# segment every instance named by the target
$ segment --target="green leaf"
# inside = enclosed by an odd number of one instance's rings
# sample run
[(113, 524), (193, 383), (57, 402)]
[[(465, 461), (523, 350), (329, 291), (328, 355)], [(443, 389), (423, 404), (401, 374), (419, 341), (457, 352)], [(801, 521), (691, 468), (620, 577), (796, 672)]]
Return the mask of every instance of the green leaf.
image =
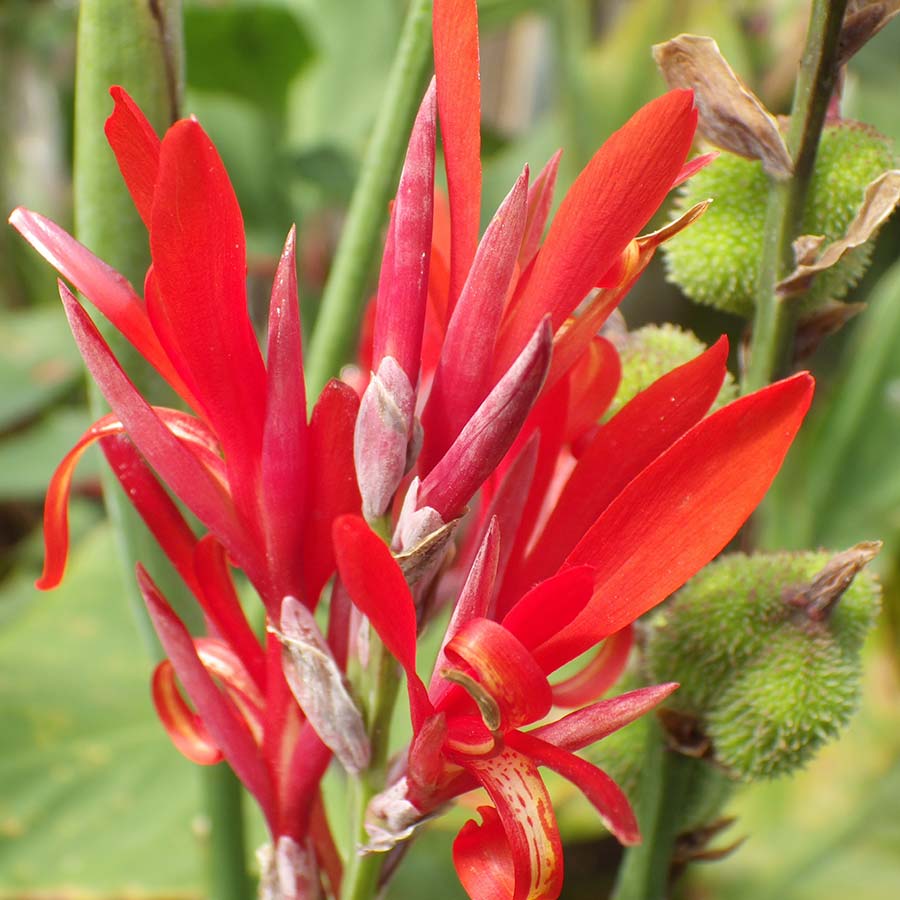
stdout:
[[(3, 710), (3, 751), (0, 755), (0, 892), (71, 890), (76, 884), (79, 895), (196, 891), (200, 885), (197, 778), (192, 766), (174, 750), (157, 720), (150, 701), (149, 680), (153, 665), (141, 647), (125, 603), (108, 528), (96, 528), (76, 550), (64, 585), (54, 592), (39, 595), (23, 577), (6, 584), (0, 596), (0, 706)], [(2, 614), (13, 607), (16, 614), (9, 619)]]

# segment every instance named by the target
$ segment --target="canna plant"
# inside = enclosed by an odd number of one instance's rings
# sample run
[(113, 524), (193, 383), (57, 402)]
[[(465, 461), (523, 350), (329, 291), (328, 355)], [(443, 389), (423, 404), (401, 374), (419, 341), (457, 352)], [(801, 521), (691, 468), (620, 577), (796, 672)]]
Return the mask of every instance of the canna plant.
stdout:
[[(710, 161), (707, 155), (688, 160), (697, 120), (691, 91), (674, 90), (642, 108), (597, 151), (550, 219), (558, 154), (533, 181), (525, 168), (479, 241), (480, 200), (478, 35), (474, 1), (434, 4), (434, 79), (418, 111), (390, 220), (369, 332), (349, 381), (330, 381), (307, 414), (296, 287), (294, 231), (290, 230), (272, 289), (264, 359), (246, 310), (244, 227), (234, 191), (214, 146), (197, 121), (185, 118), (159, 137), (124, 90), (115, 87), (106, 134), (148, 233), (152, 258), (141, 293), (64, 231), (34, 211), (17, 209), (9, 221), (151, 364), (184, 408), (152, 406), (141, 396), (68, 285), (59, 290), (77, 345), (112, 411), (95, 423), (62, 461), (49, 488), (45, 514), (46, 560), (39, 587), (52, 588), (63, 578), (68, 541), (66, 506), (73, 468), (86, 446), (98, 441), (113, 471), (205, 614), (206, 634), (190, 635), (146, 570), (138, 565), (137, 580), (167, 657), (152, 676), (153, 701), (177, 749), (201, 765), (225, 759), (260, 805), (271, 841), (261, 854), (261, 894), (266, 897), (375, 896), (387, 854), (457, 796), (481, 786), (489, 799), (453, 843), (454, 865), (471, 898), (553, 899), (563, 885), (562, 843), (541, 766), (576, 783), (623, 844), (641, 840), (629, 800), (603, 771), (574, 753), (649, 711), (677, 687), (669, 681), (601, 700), (625, 667), (636, 621), (720, 553), (763, 497), (811, 403), (812, 379), (803, 372), (712, 411), (726, 375), (726, 340), (644, 387), (603, 422), (620, 382), (616, 348), (597, 333), (663, 242), (701, 215), (703, 202), (661, 231), (639, 234), (671, 191)], [(321, 800), (321, 781), (333, 757), (356, 787), (354, 850), (342, 860)], [(407, 749), (390, 759), (388, 726), (402, 672), (407, 685), (412, 737)], [(427, 685), (418, 639), (446, 606), (452, 611)], [(238, 597), (233, 569), (250, 581), (265, 612), (265, 634), (254, 631)], [(448, 213), (434, 198), (435, 143), (439, 122), (447, 171)], [(586, 652), (589, 661), (560, 681), (548, 677)]]

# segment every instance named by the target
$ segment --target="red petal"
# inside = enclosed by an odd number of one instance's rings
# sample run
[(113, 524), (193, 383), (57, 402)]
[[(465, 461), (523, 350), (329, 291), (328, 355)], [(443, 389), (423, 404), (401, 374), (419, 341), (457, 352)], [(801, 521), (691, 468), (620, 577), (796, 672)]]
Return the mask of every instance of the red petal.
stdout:
[(419, 461), (419, 473), (423, 477), (443, 455), (490, 390), (494, 347), (504, 303), (514, 270), (525, 223), (528, 171), (526, 167), (488, 226), (450, 320), (428, 402), (422, 418), (425, 438)]
[(563, 151), (557, 150), (529, 188), (527, 207), (527, 221), (518, 260), (520, 270), (524, 271), (538, 252), (552, 205), (559, 165)]
[(390, 653), (399, 661), (407, 676), (414, 733), (418, 731), (424, 721), (433, 711), (424, 685), (416, 672), (416, 613), (412, 596), (403, 574), (386, 544), (358, 516), (344, 515), (335, 520), (332, 531), (339, 574), (354, 604), (366, 616)]
[(438, 106), (450, 201), (451, 219), (451, 239), (450, 312), (465, 281), (477, 248), (480, 223), (481, 187), (480, 124), (481, 117), (477, 9), (475, 0), (435, 0), (433, 14), (433, 37)]
[(492, 731), (514, 728), (537, 720), (546, 715), (552, 704), (551, 692), (546, 677), (529, 649), (512, 632), (496, 622), (481, 617), (469, 621), (456, 633), (444, 650), (451, 665), (463, 661), (471, 671), (479, 684), (496, 703), (501, 716), (500, 723), (485, 723)]
[(653, 462), (621, 492), (567, 557), (566, 565), (588, 563), (598, 568), (594, 600), (578, 618), (552, 641), (552, 653), (564, 662), (631, 622), (664, 599), (721, 551), (761, 500), (777, 472), (811, 402), (814, 382), (808, 374), (802, 373), (735, 401), (702, 421)]
[(629, 625), (605, 639), (590, 662), (576, 674), (558, 684), (552, 686), (554, 705), (566, 707), (579, 707), (594, 701), (612, 687), (623, 673), (633, 645), (633, 626)]
[(276, 581), (275, 589), (278, 594), (300, 593), (302, 585), (302, 545), (307, 477), (306, 455), (307, 423), (295, 257), (295, 229), (291, 228), (273, 283), (269, 315), (267, 367), (267, 394), (262, 457), (262, 476), (267, 544)]
[(183, 119), (172, 126), (163, 139), (150, 235), (156, 293), (147, 293), (148, 310), (156, 332), (181, 375), (194, 387), (222, 444), (235, 502), (250, 522), (255, 522), (266, 391), (264, 367), (247, 311), (245, 246), (242, 217), (229, 178), (212, 143), (196, 121)]
[(675, 691), (678, 685), (673, 682), (635, 690), (613, 698), (602, 700), (566, 716), (553, 723), (536, 728), (527, 733), (567, 751), (576, 751), (598, 741), (630, 723), (655, 707)]
[(150, 229), (154, 192), (159, 166), (160, 140), (153, 128), (140, 109), (124, 89), (114, 85), (109, 91), (115, 102), (114, 111), (107, 120), (105, 126), (106, 137), (116, 157), (118, 165), (138, 212), (147, 228)]
[(639, 394), (606, 424), (602, 426), (588, 447), (584, 449), (524, 567), (521, 583), (525, 584), (554, 571), (608, 505), (636, 475), (701, 419), (717, 395), (724, 377), (728, 348), (723, 337), (705, 353), (665, 375)]
[(621, 364), (615, 347), (603, 337), (597, 336), (591, 342), (576, 364), (568, 374), (569, 387), (568, 410), (566, 426), (566, 442), (576, 445), (576, 455), (581, 455), (579, 440), (596, 426), (615, 396), (621, 378)]
[(138, 581), (159, 638), (180, 680), (210, 735), (228, 760), (238, 777), (259, 802), (267, 818), (271, 819), (272, 807), (272, 788), (251, 731), (232, 703), (221, 692), (199, 657), (193, 639), (173, 612), (143, 568), (138, 564)]
[(222, 761), (223, 755), (216, 744), (212, 739), (199, 716), (188, 707), (177, 687), (174, 669), (170, 661), (166, 659), (159, 663), (154, 671), (151, 687), (152, 697), (156, 711), (173, 744), (188, 760), (201, 765), (212, 765)]
[(516, 300), (504, 325), (498, 347), (497, 367), (501, 372), (518, 353), (541, 318), (550, 312), (554, 332), (617, 260), (622, 251), (654, 214), (671, 188), (691, 146), (697, 121), (691, 91), (672, 91), (645, 106), (603, 144), (571, 188), (555, 216), (522, 295)]
[(718, 151), (712, 152), (700, 155), (686, 162), (676, 177), (672, 185), (673, 189), (691, 178), (713, 161), (720, 155)]
[(417, 508), (428, 506), (436, 510), (446, 522), (460, 514), (467, 503), (504, 456), (516, 437), (541, 389), (549, 366), (551, 339), (548, 322), (544, 320), (518, 358), (490, 393), (463, 429), (445, 455), (424, 480), (419, 490)]
[(430, 250), (432, 241), (435, 144), (435, 98), (433, 84), (426, 93), (415, 121), (397, 193), (392, 210), (379, 279), (373, 353), (373, 362), (376, 368), (385, 356), (393, 357), (405, 372), (412, 386), (418, 383), (428, 287)]
[(531, 758), (537, 764), (547, 766), (576, 785), (599, 812), (605, 826), (624, 846), (640, 843), (640, 833), (634, 813), (625, 795), (612, 779), (596, 766), (570, 753), (529, 734), (513, 733), (507, 736), (508, 744)]
[(332, 523), (340, 514), (360, 512), (361, 501), (353, 465), (353, 434), (360, 401), (351, 387), (333, 379), (324, 388), (313, 410), (308, 437), (308, 454), (307, 513), (301, 554), (304, 580), (304, 600), (307, 606), (314, 609), (323, 587), (335, 570), (335, 559), (331, 536)]
[(151, 325), (143, 302), (128, 281), (49, 219), (20, 207), (10, 215), (9, 221), (41, 255), (97, 307), (100, 312), (107, 318), (188, 404), (197, 409), (197, 402), (172, 365)]
[[(465, 886), (475, 900), (497, 900), (502, 897), (511, 897), (515, 900), (555, 900), (561, 891), (563, 875), (562, 846), (549, 794), (532, 760), (507, 745), (499, 754), (487, 759), (459, 759), (475, 776), (488, 792), (497, 809), (512, 859), (515, 876), (515, 890), (513, 894), (487, 892), (493, 889), (503, 889), (505, 883), (493, 884), (478, 877), (467, 867), (466, 874), (470, 880)], [(488, 876), (497, 870), (493, 865), (483, 873)], [(496, 837), (490, 838), (491, 847), (497, 847)], [(508, 869), (508, 865), (502, 865), (501, 872)]]
[(468, 821), (459, 832), (453, 844), (453, 863), (462, 885), (471, 900), (499, 900), (515, 896), (516, 873), (509, 845), (498, 814), (495, 808), (490, 806), (479, 806), (478, 811), (482, 819), (480, 826), (475, 820)]

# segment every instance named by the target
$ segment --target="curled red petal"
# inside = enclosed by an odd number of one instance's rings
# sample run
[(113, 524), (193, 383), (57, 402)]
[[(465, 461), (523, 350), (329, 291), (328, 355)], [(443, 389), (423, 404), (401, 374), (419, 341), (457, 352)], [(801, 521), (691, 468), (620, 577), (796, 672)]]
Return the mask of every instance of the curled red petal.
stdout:
[(594, 701), (612, 687), (622, 674), (628, 661), (634, 638), (632, 624), (605, 639), (591, 660), (575, 674), (552, 687), (554, 705), (565, 707), (579, 707)]
[(154, 191), (159, 167), (160, 139), (138, 106), (122, 87), (114, 86), (109, 89), (115, 103), (114, 110), (105, 123), (105, 134), (114, 153), (120, 170), (139, 214), (147, 228), (150, 229)]
[(198, 716), (185, 702), (177, 686), (174, 669), (170, 661), (166, 659), (159, 663), (154, 671), (151, 686), (152, 698), (159, 718), (175, 747), (189, 760), (200, 765), (212, 765), (222, 761), (223, 755)]
[(453, 863), (462, 885), (471, 900), (499, 900), (515, 896), (516, 873), (513, 859), (499, 815), (493, 806), (479, 806), (478, 811), (482, 820), (481, 825), (472, 819), (463, 826), (453, 843)]
[(425, 719), (434, 712), (424, 685), (416, 672), (416, 613), (413, 598), (402, 572), (386, 545), (359, 516), (343, 515), (335, 520), (332, 530), (338, 571), (348, 593), (356, 606), (369, 620), (388, 650), (398, 661), (406, 672), (414, 733), (418, 731)]
[(567, 751), (544, 741), (531, 734), (518, 732), (507, 735), (507, 743), (539, 765), (547, 766), (577, 786), (598, 811), (605, 825), (624, 846), (640, 843), (640, 834), (636, 818), (628, 800), (615, 782), (599, 768)]
[(464, 284), (477, 248), (480, 222), (481, 186), (480, 121), (481, 117), (477, 8), (476, 0), (435, 0), (433, 12), (433, 38), (437, 99), (449, 194), (451, 225), (450, 281), (449, 298), (450, 312)]

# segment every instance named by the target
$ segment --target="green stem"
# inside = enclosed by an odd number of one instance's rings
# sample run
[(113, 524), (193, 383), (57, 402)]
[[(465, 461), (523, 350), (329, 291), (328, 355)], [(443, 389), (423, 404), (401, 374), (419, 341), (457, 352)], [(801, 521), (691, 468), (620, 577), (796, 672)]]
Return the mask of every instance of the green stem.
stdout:
[[(103, 126), (113, 107), (108, 88), (119, 83), (134, 97), (158, 132), (164, 131), (178, 115), (183, 69), (181, 0), (81, 0), (77, 44), (75, 123), (74, 212), (76, 237), (139, 287), (150, 262), (147, 234), (124, 185), (114, 157), (105, 140)], [(116, 533), (125, 576), (123, 582), (140, 631), (152, 657), (159, 659), (163, 653), (135, 584), (134, 565), (140, 559), (186, 623), (194, 631), (203, 624), (197, 605), (110, 473), (104, 473), (104, 499)], [(209, 897), (213, 900), (245, 900), (252, 895), (247, 878), (244, 832), (239, 797), (241, 788), (234, 776), (218, 770), (202, 773), (211, 826)], [(171, 396), (149, 364), (119, 335), (101, 322), (105, 337), (143, 395), (151, 401), (172, 405)], [(97, 390), (90, 391), (91, 411), (97, 416), (108, 411)]]
[(387, 211), (430, 61), (432, 0), (411, 0), (384, 98), (355, 188), (339, 245), (325, 289), (305, 364), (308, 396), (316, 398), (328, 379), (337, 373), (352, 351), (352, 342), (357, 333), (367, 280), (376, 256), (379, 233), (387, 217)]
[(835, 86), (838, 40), (847, 0), (814, 0), (805, 47), (796, 84), (787, 143), (795, 167), (792, 176), (783, 181), (771, 179), (766, 224), (766, 238), (761, 259), (749, 362), (743, 383), (744, 393), (756, 390), (787, 373), (790, 366), (798, 298), (783, 298), (776, 293), (776, 285), (788, 272), (792, 263), (792, 242), (800, 234), (804, 209), (827, 107)]
[(666, 748), (661, 728), (654, 716), (648, 731), (643, 757), (636, 812), (642, 836), (642, 844), (627, 848), (611, 900), (663, 900), (669, 893), (669, 876), (675, 843), (684, 820), (684, 811), (693, 790), (698, 761)]
[(365, 844), (369, 838), (365, 829), (365, 817), (370, 800), (385, 786), (391, 721), (400, 683), (396, 661), (378, 640), (377, 645), (377, 672), (370, 703), (369, 737), (371, 746), (371, 758), (369, 767), (357, 777), (353, 785), (352, 826), (353, 844), (344, 874), (341, 894), (342, 900), (370, 900), (377, 895), (380, 872), (388, 856), (384, 853), (372, 853), (361, 855), (355, 851), (357, 847)]

